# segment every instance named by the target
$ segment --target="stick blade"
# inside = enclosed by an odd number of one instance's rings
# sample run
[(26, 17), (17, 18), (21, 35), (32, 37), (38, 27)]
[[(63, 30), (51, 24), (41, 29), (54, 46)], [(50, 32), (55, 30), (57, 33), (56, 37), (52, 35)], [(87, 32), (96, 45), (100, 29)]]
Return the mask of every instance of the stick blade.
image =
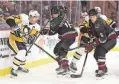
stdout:
[(70, 77), (73, 78), (81, 78), (83, 76), (80, 74), (71, 74)]

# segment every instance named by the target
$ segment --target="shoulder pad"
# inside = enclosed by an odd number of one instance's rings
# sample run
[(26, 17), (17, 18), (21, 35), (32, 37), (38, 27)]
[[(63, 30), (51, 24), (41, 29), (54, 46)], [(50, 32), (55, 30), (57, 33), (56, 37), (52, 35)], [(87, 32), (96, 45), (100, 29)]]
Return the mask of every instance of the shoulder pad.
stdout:
[(107, 17), (105, 15), (101, 14), (100, 17), (101, 18), (104, 20), (107, 20)]
[(29, 23), (29, 19), (28, 15), (24, 14), (20, 14), (21, 24), (25, 25)]

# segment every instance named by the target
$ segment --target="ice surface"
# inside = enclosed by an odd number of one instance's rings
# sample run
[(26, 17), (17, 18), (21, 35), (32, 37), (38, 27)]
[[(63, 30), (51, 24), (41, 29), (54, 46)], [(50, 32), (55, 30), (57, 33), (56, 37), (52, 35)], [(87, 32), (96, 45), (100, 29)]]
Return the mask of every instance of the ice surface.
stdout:
[[(95, 77), (95, 73), (94, 72), (97, 68), (96, 62), (93, 57), (93, 54), (92, 53), (88, 55), (88, 57), (86, 65), (83, 76), (81, 77), (83, 78), (69, 78), (65, 76), (57, 76), (55, 70), (56, 67), (58, 67), (56, 61), (55, 63), (51, 63), (46, 65), (40, 66), (36, 68), (30, 69), (30, 72), (27, 74), (26, 74), (19, 72), (18, 77), (14, 79), (11, 79), (10, 76), (1, 77), (0, 80), (0, 84), (119, 84), (119, 52), (109, 52), (106, 57), (107, 57), (107, 61), (106, 62), (108, 69), (108, 75), (104, 76), (104, 79), (99, 80), (95, 80), (98, 78)], [(79, 63), (78, 61), (78, 71), (80, 74), (81, 67), (82, 69), (82, 64), (85, 56), (84, 55), (80, 61)]]

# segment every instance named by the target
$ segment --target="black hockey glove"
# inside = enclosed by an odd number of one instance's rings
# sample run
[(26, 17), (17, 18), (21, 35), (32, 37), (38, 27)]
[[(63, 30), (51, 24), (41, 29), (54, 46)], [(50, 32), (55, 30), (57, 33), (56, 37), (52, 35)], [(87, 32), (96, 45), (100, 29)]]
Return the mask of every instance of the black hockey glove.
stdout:
[(35, 35), (31, 35), (33, 36), (29, 36), (28, 40), (27, 38), (27, 43), (29, 44), (33, 44), (34, 40), (36, 37)]
[(41, 35), (45, 35), (48, 34), (49, 30), (50, 29), (42, 29), (40, 32)]

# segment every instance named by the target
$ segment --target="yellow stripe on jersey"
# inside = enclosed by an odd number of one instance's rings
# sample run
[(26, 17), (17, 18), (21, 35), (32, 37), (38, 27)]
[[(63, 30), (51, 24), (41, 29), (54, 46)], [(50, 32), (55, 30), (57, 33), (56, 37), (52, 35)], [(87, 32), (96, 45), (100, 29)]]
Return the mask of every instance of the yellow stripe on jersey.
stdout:
[(87, 27), (85, 28), (89, 28), (89, 23), (88, 22), (84, 22), (80, 24), (79, 27), (82, 26)]
[(22, 37), (18, 37), (11, 33), (10, 34), (9, 39), (11, 39), (15, 41), (21, 42), (25, 42), (24, 41)]
[(83, 35), (82, 33), (79, 33), (78, 40), (78, 46), (80, 46), (80, 42), (81, 38)]
[(14, 20), (12, 21), (16, 23), (17, 24), (18, 24), (22, 21), (22, 17), (19, 15), (15, 16), (9, 16), (6, 21), (10, 19), (10, 20)]
[(33, 30), (30, 32), (30, 35), (37, 35), (37, 34), (39, 30), (35, 29), (31, 29)]
[(105, 20), (108, 25), (111, 25), (113, 21), (114, 20), (112, 20), (108, 18), (109, 19)]
[(18, 52), (18, 48), (15, 42), (12, 38), (9, 38), (9, 43), (16, 53)]
[(14, 17), (15, 23), (18, 24), (22, 21), (22, 17), (19, 15), (15, 16)]

